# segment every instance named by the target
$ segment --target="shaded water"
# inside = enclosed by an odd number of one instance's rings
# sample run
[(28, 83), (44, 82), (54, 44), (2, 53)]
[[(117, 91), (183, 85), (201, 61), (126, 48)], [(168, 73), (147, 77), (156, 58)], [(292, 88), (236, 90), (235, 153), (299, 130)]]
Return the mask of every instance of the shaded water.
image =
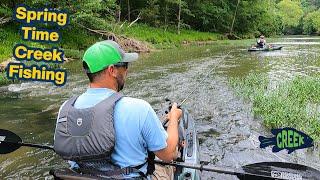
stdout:
[[(201, 160), (212, 165), (232, 167), (238, 167), (251, 163), (266, 161), (284, 161), (304, 164), (319, 169), (319, 150), (299, 150), (289, 155), (284, 151), (277, 153), (272, 153), (270, 148), (264, 149), (259, 148), (258, 135), (271, 135), (262, 125), (260, 119), (255, 119), (251, 111), (252, 105), (237, 96), (228, 85), (228, 77), (235, 77), (244, 76), (251, 72), (266, 72), (271, 80), (271, 87), (290, 79), (297, 75), (319, 74), (320, 63), (319, 51), (320, 53), (320, 38), (288, 37), (281, 39), (274, 39), (275, 44), (285, 44), (283, 50), (271, 52), (247, 52), (247, 48), (251, 44), (239, 43), (244, 45), (223, 45), (218, 43), (200, 47), (185, 47), (178, 50), (168, 50), (145, 55), (130, 67), (128, 79), (123, 93), (128, 96), (144, 99), (149, 102), (159, 114), (165, 107), (164, 99), (167, 97), (175, 101), (181, 102), (187, 94), (197, 87), (197, 89), (186, 102), (185, 106), (195, 118), (200, 140), (200, 146)], [(56, 116), (59, 106), (72, 95), (79, 95), (87, 89), (87, 78), (81, 71), (81, 65), (80, 61), (68, 63), (65, 67), (70, 70), (67, 84), (61, 88), (45, 83), (30, 83), (14, 84), (9, 86), (9, 92), (0, 93), (0, 127), (15, 132), (27, 142), (33, 142), (45, 144), (52, 144)], [(56, 167), (67, 166), (62, 160), (51, 151), (23, 147), (13, 153), (6, 155), (0, 155), (0, 179), (7, 178), (27, 177), (40, 178), (47, 177), (50, 169)], [(237, 179), (236, 177), (225, 175), (205, 172), (201, 174), (206, 179)], [(199, 82), (213, 67), (214, 69), (200, 87)], [(230, 53), (227, 57), (223, 58), (226, 53)]]

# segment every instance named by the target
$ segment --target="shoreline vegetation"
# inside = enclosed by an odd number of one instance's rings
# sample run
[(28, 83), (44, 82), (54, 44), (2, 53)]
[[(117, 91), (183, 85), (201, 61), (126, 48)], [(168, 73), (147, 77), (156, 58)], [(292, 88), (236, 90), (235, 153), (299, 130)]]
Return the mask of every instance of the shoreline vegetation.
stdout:
[(283, 127), (293, 127), (306, 133), (314, 139), (314, 142), (319, 142), (320, 138), (320, 75), (304, 76), (297, 76), (290, 80), (282, 82), (274, 88), (269, 87), (270, 80), (268, 79), (267, 74), (261, 73), (251, 73), (246, 76), (241, 78), (237, 77), (229, 79), (229, 83), (234, 89), (237, 95), (252, 103), (252, 110), (256, 118), (261, 118), (265, 126), (269, 129)]
[[(25, 41), (22, 41), (19, 32), (19, 24), (12, 19), (18, 5), (22, 2), (18, 0), (3, 0), (0, 4), (0, 39), (5, 39), (0, 44), (0, 63), (5, 61), (0, 68), (2, 72), (12, 57), (12, 49), (15, 44), (20, 43), (41, 48), (56, 46), (64, 50), (66, 55), (66, 60), (80, 59), (88, 46), (98, 41), (109, 39), (116, 40), (126, 51), (145, 52), (149, 52), (153, 50), (165, 49), (183, 46), (192, 44), (201, 45), (224, 39), (241, 39), (255, 38), (262, 34), (268, 37), (286, 34), (320, 34), (320, 3), (306, 0), (297, 1), (287, 0), (275, 0), (251, 2), (239, 1), (236, 3), (232, 1), (224, 1), (223, 3), (219, 1), (208, 1), (166, 0), (162, 1), (156, 0), (143, 0), (138, 2), (130, 1), (120, 1), (112, 0), (108, 1), (94, 0), (70, 1), (62, 0), (58, 2), (54, 1), (50, 2), (34, 0), (25, 1), (23, 5), (35, 8), (43, 8), (48, 7), (63, 11), (67, 7), (67, 11), (70, 18), (69, 24), (64, 28), (60, 30), (62, 34), (62, 41), (57, 44), (44, 44)], [(0, 76), (0, 86), (7, 83), (2, 73)], [(49, 24), (41, 25), (46, 29), (54, 28)], [(228, 42), (222, 41), (222, 43), (230, 43)]]
[[(109, 39), (115, 40), (127, 51), (131, 52), (148, 53), (153, 51), (157, 51), (165, 49), (175, 48), (188, 45), (204, 45), (220, 40), (225, 39), (223, 35), (217, 33), (201, 32), (193, 30), (181, 30), (179, 36), (174, 29), (167, 29), (151, 27), (145, 24), (135, 24), (131, 25), (127, 23), (119, 24), (114, 24), (113, 31), (108, 31), (91, 29), (79, 24), (76, 26), (70, 26), (62, 30), (62, 38), (61, 42), (54, 44), (24, 41), (19, 33), (19, 25), (15, 22), (10, 22), (0, 26), (0, 38), (5, 40), (0, 43), (0, 86), (8, 85), (13, 82), (6, 78), (5, 69), (9, 62), (14, 62), (15, 60), (12, 55), (12, 50), (15, 45), (19, 43), (22, 43), (28, 46), (42, 48), (58, 47), (64, 50), (65, 54), (65, 62), (67, 62), (82, 58), (85, 49), (96, 42)], [(26, 62), (29, 63), (36, 63), (34, 62)]]
[(29, 46), (35, 46), (43, 48), (54, 46), (64, 49), (66, 53), (66, 57), (73, 58), (82, 58), (79, 53), (83, 54), (84, 50), (95, 42), (110, 39), (115, 40), (122, 45), (125, 50), (139, 52), (149, 52), (153, 50), (165, 49), (179, 47), (183, 45), (196, 44), (205, 44), (208, 42), (225, 39), (224, 36), (218, 33), (201, 32), (193, 30), (181, 30), (179, 35), (172, 29), (155, 28), (144, 24), (137, 24), (127, 28), (128, 24), (115, 25), (115, 28), (111, 31), (97, 30), (91, 29), (81, 25), (74, 27), (67, 27), (67, 29), (62, 30), (62, 41), (56, 44), (41, 43), (25, 41), (21, 39), (21, 35), (19, 33), (19, 26), (13, 22), (6, 25), (0, 26), (0, 38), (6, 40), (1, 42), (0, 47), (0, 63), (12, 57), (12, 49), (16, 43), (23, 43)]

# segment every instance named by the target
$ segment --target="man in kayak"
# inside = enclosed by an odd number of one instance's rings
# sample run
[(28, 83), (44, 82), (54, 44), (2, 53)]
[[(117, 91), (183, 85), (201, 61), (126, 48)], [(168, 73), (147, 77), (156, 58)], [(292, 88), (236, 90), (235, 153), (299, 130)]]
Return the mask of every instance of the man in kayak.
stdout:
[[(66, 159), (75, 159), (83, 158), (73, 155), (81, 152), (82, 148), (86, 151), (95, 148), (99, 151), (104, 151), (99, 149), (105, 140), (98, 135), (114, 127), (115, 140), (114, 149), (110, 157), (105, 156), (106, 162), (109, 157), (113, 164), (121, 168), (121, 172), (117, 169), (124, 177), (135, 177), (140, 175), (145, 176), (149, 167), (147, 161), (148, 154), (147, 151), (151, 151), (160, 159), (167, 162), (175, 159), (177, 155), (176, 150), (178, 143), (178, 123), (182, 113), (181, 109), (178, 109), (176, 103), (174, 103), (171, 110), (168, 114), (169, 125), (166, 131), (164, 129), (159, 119), (149, 103), (143, 100), (129, 97), (123, 97), (117, 93), (123, 89), (128, 71), (128, 64), (138, 59), (138, 53), (125, 53), (116, 42), (108, 40), (97, 43), (88, 48), (83, 57), (83, 67), (90, 81), (88, 89), (82, 94), (70, 103), (71, 100), (65, 102), (61, 107), (59, 111), (55, 135), (55, 149), (57, 153)], [(75, 135), (84, 129), (80, 126), (84, 126), (89, 129), (95, 125), (93, 123), (98, 123), (102, 119), (113, 122), (113, 127), (98, 127), (92, 131), (102, 131), (89, 136), (81, 143), (72, 144), (73, 140), (64, 140), (73, 130)], [(156, 178), (161, 179), (173, 179), (173, 171), (165, 167), (156, 167)], [(90, 159), (83, 163), (69, 161), (72, 167), (91, 167)], [(106, 169), (110, 172), (110, 168), (102, 166), (97, 168), (102, 171)], [(73, 114), (77, 118), (72, 118), (72, 111), (77, 111)], [(84, 113), (83, 117), (78, 117), (80, 113)], [(98, 113), (91, 113), (90, 108), (95, 110), (91, 112), (100, 112)], [(110, 114), (103, 115), (106, 110)], [(100, 126), (104, 126), (107, 123), (101, 123)], [(133, 169), (137, 169), (141, 172), (138, 173)], [(93, 139), (87, 142), (88, 137)], [(68, 125), (70, 130), (65, 130)], [(107, 109), (113, 105), (113, 109)], [(71, 119), (75, 119), (73, 125)], [(105, 118), (112, 114), (109, 119)], [(60, 123), (67, 123), (61, 126)], [(92, 119), (92, 124), (89, 120)], [(77, 138), (82, 137), (78, 135)]]
[(264, 48), (265, 44), (266, 46), (266, 41), (264, 36), (262, 35), (261, 35), (257, 42), (257, 47), (260, 48)]

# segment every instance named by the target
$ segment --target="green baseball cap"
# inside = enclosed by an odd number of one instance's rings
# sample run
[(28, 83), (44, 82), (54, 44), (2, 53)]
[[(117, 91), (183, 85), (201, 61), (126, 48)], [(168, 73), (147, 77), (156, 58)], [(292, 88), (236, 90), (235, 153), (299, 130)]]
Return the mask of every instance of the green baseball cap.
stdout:
[(84, 54), (83, 59), (83, 61), (87, 64), (89, 69), (89, 73), (95, 73), (104, 69), (110, 65), (115, 64), (121, 62), (132, 62), (138, 59), (138, 54), (136, 53), (125, 53), (123, 49), (119, 46), (119, 44), (114, 41), (110, 40), (108, 40), (104, 41), (98, 42), (88, 48)]

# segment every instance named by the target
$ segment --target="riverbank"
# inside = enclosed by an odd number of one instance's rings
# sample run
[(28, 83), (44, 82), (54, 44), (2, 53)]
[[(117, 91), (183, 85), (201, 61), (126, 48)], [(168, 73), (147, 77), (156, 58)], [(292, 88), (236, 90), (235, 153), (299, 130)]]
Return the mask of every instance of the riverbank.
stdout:
[[(23, 43), (30, 46), (45, 47), (57, 46), (65, 50), (66, 57), (73, 58), (80, 58), (87, 47), (96, 42), (102, 40), (109, 38), (114, 38), (114, 36), (119, 38), (123, 37), (132, 40), (136, 40), (147, 46), (150, 50), (159, 49), (164, 49), (178, 47), (187, 44), (192, 44), (198, 42), (215, 41), (223, 38), (222, 34), (201, 32), (190, 30), (182, 30), (179, 36), (174, 29), (168, 29), (156, 28), (141, 24), (128, 27), (128, 24), (116, 25), (111, 34), (106, 32), (108, 31), (96, 30), (78, 26), (76, 27), (68, 27), (62, 30), (62, 41), (57, 44), (47, 44), (23, 41), (19, 33), (19, 26), (13, 23), (12, 23), (0, 28), (0, 38), (6, 40), (1, 42), (0, 47), (0, 63), (12, 57), (12, 48), (17, 43)], [(134, 48), (128, 46), (127, 49)]]
[(201, 45), (206, 43), (223, 39), (222, 35), (215, 33), (200, 32), (192, 30), (182, 30), (179, 36), (175, 29), (168, 29), (156, 28), (141, 24), (135, 24), (131, 26), (128, 24), (115, 25), (112, 32), (90, 29), (84, 26), (71, 26), (61, 31), (62, 35), (62, 39), (60, 43), (56, 44), (46, 44), (34, 42), (29, 42), (21, 40), (21, 36), (19, 33), (19, 27), (16, 23), (12, 22), (0, 28), (0, 38), (5, 40), (0, 43), (0, 72), (0, 85), (5, 85), (11, 82), (6, 79), (4, 69), (7, 63), (12, 61), (12, 48), (18, 43), (23, 43), (29, 46), (43, 48), (50, 48), (53, 46), (59, 47), (65, 51), (65, 58), (69, 60), (77, 59), (81, 59), (85, 50), (89, 46), (98, 41), (109, 39), (115, 39), (123, 46), (126, 51), (145, 52), (178, 47), (185, 45)]
[(274, 87), (270, 87), (270, 80), (267, 76), (267, 74), (261, 73), (253, 73), (241, 78), (230, 78), (229, 82), (238, 95), (251, 102), (253, 107), (253, 112), (256, 117), (262, 119), (266, 128), (292, 127), (300, 130), (311, 136), (317, 143), (320, 139), (320, 75), (306, 76), (297, 76), (291, 79), (278, 84)]

